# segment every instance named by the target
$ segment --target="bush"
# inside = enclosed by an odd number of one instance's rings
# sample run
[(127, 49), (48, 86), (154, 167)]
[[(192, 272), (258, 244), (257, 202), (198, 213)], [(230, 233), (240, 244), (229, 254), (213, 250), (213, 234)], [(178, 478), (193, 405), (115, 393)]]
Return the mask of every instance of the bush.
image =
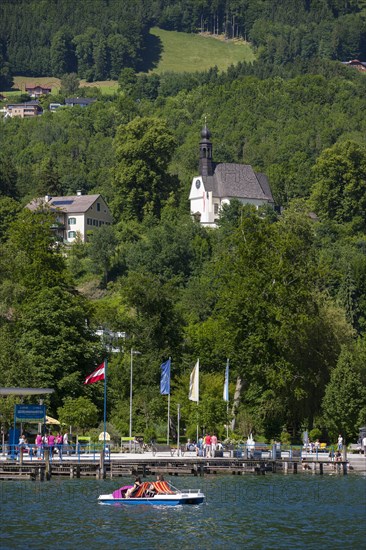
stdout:
[(316, 441), (316, 440), (321, 438), (322, 433), (320, 429), (318, 428), (313, 428), (309, 433), (309, 437), (310, 441)]
[(291, 435), (286, 431), (282, 431), (280, 436), (280, 440), (282, 444), (291, 444)]

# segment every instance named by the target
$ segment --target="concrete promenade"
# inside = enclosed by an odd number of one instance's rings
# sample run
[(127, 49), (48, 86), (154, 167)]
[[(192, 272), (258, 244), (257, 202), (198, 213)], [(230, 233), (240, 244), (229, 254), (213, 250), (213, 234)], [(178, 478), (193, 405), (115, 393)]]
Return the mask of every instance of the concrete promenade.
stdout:
[[(121, 462), (125, 461), (128, 462), (133, 461), (142, 462), (151, 460), (155, 460), (159, 458), (172, 458), (176, 461), (184, 461), (188, 458), (194, 459), (198, 461), (206, 461), (207, 457), (198, 457), (195, 452), (187, 451), (182, 455), (176, 453), (172, 454), (168, 452), (158, 452), (147, 451), (143, 452), (113, 452), (107, 455), (107, 460)], [(71, 454), (63, 453), (62, 462), (88, 462), (93, 461), (100, 462), (100, 452), (82, 452), (79, 454)], [(357, 470), (361, 469), (366, 471), (366, 454), (347, 453), (347, 461)], [(317, 453), (303, 452), (300, 457), (310, 461), (329, 462), (328, 453)], [(25, 454), (23, 457), (23, 463), (37, 462), (36, 456), (30, 457)], [(281, 454), (281, 460), (291, 459), (291, 454), (287, 451), (283, 451)], [(5, 454), (0, 454), (0, 462), (9, 462), (9, 457)], [(224, 450), (223, 458), (232, 458), (230, 452)], [(59, 456), (55, 455), (52, 460), (57, 463), (60, 462)], [(264, 452), (263, 459), (269, 458)]]
[(347, 461), (335, 462), (330, 459), (327, 453), (312, 454), (308, 453), (301, 457), (292, 457), (285, 452), (274, 460), (269, 457), (259, 458), (239, 458), (234, 456), (229, 452), (225, 452), (223, 457), (197, 457), (194, 452), (185, 452), (183, 456), (172, 456), (170, 452), (114, 453), (107, 457), (103, 466), (100, 460), (100, 454), (96, 452), (69, 455), (64, 454), (61, 461), (57, 455), (47, 461), (24, 455), (22, 463), (6, 456), (0, 455), (0, 479), (48, 479), (52, 476), (78, 477), (120, 477), (138, 475), (147, 476), (162, 473), (168, 475), (193, 475), (198, 476), (214, 474), (223, 474), (240, 475), (254, 473), (263, 475), (268, 472), (277, 472), (287, 474), (305, 473), (322, 474), (333, 472), (344, 474), (349, 473), (366, 473), (366, 459), (364, 455), (351, 454), (347, 455)]

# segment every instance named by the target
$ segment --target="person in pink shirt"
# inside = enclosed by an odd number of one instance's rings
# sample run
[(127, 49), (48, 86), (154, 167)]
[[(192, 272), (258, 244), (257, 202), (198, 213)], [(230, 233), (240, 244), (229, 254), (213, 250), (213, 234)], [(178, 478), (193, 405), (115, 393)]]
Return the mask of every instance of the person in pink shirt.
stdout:
[(54, 447), (55, 441), (55, 437), (51, 432), (48, 437), (48, 444), (50, 451), (50, 456), (53, 456)]
[(41, 458), (42, 450), (42, 446), (43, 440), (42, 442), (42, 437), (41, 433), (38, 433), (36, 437), (35, 442), (37, 449), (37, 457), (40, 461)]

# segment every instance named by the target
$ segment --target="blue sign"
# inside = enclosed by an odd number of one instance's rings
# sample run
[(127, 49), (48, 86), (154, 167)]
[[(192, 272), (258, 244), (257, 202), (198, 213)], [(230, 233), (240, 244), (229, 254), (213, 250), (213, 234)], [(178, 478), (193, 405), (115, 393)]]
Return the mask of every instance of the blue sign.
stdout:
[(46, 405), (15, 405), (15, 422), (44, 422), (46, 415)]

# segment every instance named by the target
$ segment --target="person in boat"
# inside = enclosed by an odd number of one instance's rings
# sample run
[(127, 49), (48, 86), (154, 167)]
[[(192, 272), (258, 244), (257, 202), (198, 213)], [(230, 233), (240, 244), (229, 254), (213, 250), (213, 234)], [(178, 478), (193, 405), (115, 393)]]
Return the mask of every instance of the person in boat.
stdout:
[(140, 477), (136, 477), (134, 484), (131, 488), (126, 491), (125, 498), (129, 498), (133, 497), (141, 485), (142, 482), (141, 481)]
[[(151, 483), (148, 488), (146, 492), (146, 496), (152, 497), (153, 496), (157, 493), (156, 486), (155, 488), (154, 483)], [(158, 482), (162, 482), (165, 481), (163, 475), (158, 473), (156, 481)]]

